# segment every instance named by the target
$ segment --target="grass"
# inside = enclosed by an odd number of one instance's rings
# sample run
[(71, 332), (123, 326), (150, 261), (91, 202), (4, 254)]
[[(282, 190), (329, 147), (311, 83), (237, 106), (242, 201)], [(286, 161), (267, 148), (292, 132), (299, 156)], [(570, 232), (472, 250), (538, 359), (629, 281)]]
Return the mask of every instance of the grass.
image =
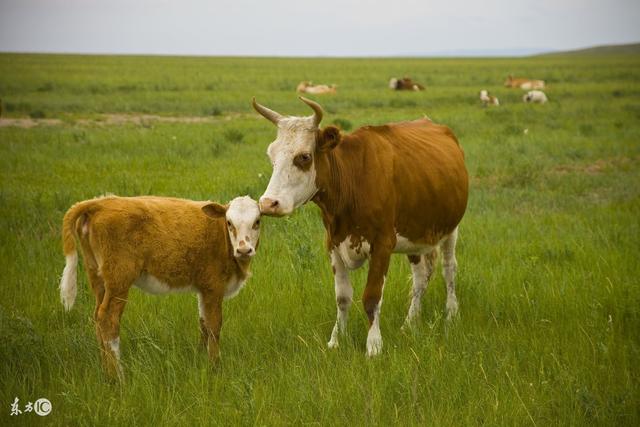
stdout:
[[(523, 59), (378, 59), (374, 60), (134, 57), (99, 57), (1, 54), (0, 93), (8, 117), (63, 118), (61, 126), (0, 127), (0, 267), (3, 272), (0, 305), (0, 424), (30, 425), (40, 420), (57, 425), (272, 425), (295, 424), (340, 425), (638, 425), (640, 421), (640, 215), (640, 60), (637, 56), (577, 57), (552, 56)], [(253, 265), (254, 276), (239, 296), (225, 303), (221, 365), (213, 371), (198, 345), (197, 298), (185, 293), (156, 298), (133, 290), (123, 319), (122, 346), (127, 383), (121, 387), (107, 382), (100, 370), (92, 316), (93, 299), (82, 271), (75, 310), (65, 314), (56, 291), (64, 260), (61, 252), (60, 222), (71, 203), (108, 192), (124, 195), (151, 194), (226, 201), (242, 193), (259, 198), (271, 175), (265, 148), (275, 135), (273, 126), (250, 110), (251, 97), (283, 113), (310, 114), (293, 92), (299, 80), (338, 83), (339, 94), (316, 99), (326, 108), (326, 122), (359, 126), (424, 116), (452, 126), (465, 150), (471, 181), (470, 205), (462, 223), (458, 248), (460, 319), (449, 327), (443, 320), (445, 294), (442, 276), (438, 273), (425, 294), (423, 316), (415, 331), (399, 332), (409, 304), (410, 270), (403, 256), (393, 257), (382, 310), (383, 355), (371, 361), (365, 358), (366, 320), (360, 301), (366, 269), (352, 274), (356, 295), (346, 336), (336, 352), (325, 348), (336, 316), (332, 280), (318, 208), (310, 204), (288, 219), (264, 219), (260, 249)], [(105, 113), (217, 116), (213, 123), (163, 123), (111, 126), (81, 120)], [(520, 92), (500, 86), (508, 73), (547, 79), (549, 105), (523, 105)], [(10, 418), (10, 405), (17, 396), (23, 404), (46, 396), (52, 403), (53, 413), (42, 420), (32, 413)], [(407, 74), (428, 86), (422, 93), (393, 93), (385, 87), (389, 77)], [(483, 88), (500, 97), (501, 107), (482, 109), (477, 94)]]

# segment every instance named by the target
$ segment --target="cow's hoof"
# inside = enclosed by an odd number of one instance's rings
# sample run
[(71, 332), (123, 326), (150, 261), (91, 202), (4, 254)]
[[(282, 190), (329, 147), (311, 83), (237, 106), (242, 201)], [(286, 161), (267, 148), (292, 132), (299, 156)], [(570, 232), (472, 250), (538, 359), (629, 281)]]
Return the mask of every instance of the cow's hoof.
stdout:
[(456, 299), (449, 299), (447, 302), (446, 306), (447, 312), (447, 320), (450, 321), (454, 320), (458, 315), (458, 303)]
[(327, 343), (327, 347), (330, 349), (334, 349), (338, 348), (339, 345), (337, 340), (334, 340), (333, 338)]
[(375, 337), (368, 337), (367, 342), (367, 356), (369, 357), (373, 357), (378, 355), (381, 353), (383, 344), (382, 340), (383, 339), (379, 336)]

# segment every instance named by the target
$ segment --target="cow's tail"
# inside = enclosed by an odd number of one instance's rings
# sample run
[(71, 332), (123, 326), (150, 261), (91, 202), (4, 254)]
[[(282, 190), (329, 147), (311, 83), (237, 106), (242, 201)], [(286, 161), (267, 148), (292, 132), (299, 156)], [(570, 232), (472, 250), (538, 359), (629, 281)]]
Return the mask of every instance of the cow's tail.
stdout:
[(76, 225), (78, 220), (98, 208), (94, 199), (77, 203), (68, 210), (63, 218), (62, 231), (63, 251), (66, 261), (59, 287), (61, 300), (67, 312), (73, 307), (77, 293), (77, 273), (78, 255), (76, 245)]

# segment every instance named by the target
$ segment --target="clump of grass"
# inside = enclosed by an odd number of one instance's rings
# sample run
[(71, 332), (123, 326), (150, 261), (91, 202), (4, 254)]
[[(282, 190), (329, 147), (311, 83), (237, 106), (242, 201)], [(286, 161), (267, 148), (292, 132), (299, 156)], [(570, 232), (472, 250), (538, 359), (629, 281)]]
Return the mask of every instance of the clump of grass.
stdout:
[(204, 115), (213, 116), (221, 116), (223, 113), (221, 109), (217, 106), (213, 106), (209, 108), (204, 110)]
[(46, 114), (41, 110), (34, 110), (29, 113), (29, 117), (33, 119), (42, 119), (46, 117)]
[(39, 92), (49, 92), (54, 90), (54, 86), (53, 83), (49, 82), (46, 83), (40, 86), (36, 89)]
[(348, 120), (340, 118), (336, 118), (333, 122), (334, 126), (335, 125), (342, 130), (348, 131), (353, 128), (352, 127), (352, 123)]
[(244, 142), (244, 133), (236, 129), (226, 129), (223, 135), (226, 141), (227, 141), (234, 144), (239, 144)]
[(417, 102), (413, 99), (391, 99), (389, 102), (389, 107), (396, 108), (413, 107), (417, 106)]

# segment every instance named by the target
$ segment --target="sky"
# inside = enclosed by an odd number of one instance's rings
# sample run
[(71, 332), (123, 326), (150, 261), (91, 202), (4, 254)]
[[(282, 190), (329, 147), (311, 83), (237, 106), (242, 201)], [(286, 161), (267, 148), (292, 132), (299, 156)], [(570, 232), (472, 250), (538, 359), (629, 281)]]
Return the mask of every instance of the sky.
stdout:
[(451, 0), (325, 0), (319, 3), (298, 0), (0, 0), (0, 52), (32, 52), (126, 54), (257, 56), (389, 56), (521, 54), (553, 50), (566, 50), (598, 45), (640, 42), (640, 0), (485, 0), (473, 1)]

